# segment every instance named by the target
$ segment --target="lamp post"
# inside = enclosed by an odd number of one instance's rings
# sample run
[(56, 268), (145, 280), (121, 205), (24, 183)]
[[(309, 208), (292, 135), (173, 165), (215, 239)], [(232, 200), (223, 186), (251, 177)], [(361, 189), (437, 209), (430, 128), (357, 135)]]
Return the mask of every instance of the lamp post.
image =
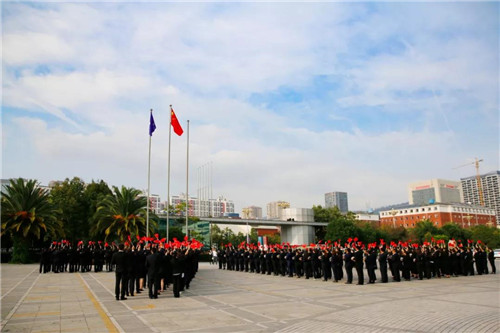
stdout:
[(397, 213), (397, 211), (393, 209), (389, 212), (393, 217), (393, 228), (396, 228), (396, 221), (395, 216)]
[(464, 217), (468, 222), (468, 227), (470, 227), (470, 222), (473, 217), (472, 215), (468, 214), (469, 215), (465, 215)]

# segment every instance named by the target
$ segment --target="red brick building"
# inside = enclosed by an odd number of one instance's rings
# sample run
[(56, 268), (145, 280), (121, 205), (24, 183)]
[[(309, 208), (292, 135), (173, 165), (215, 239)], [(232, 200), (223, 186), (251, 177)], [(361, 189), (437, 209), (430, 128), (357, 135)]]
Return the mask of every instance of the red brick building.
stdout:
[(380, 212), (380, 219), (381, 225), (391, 225), (395, 227), (402, 226), (406, 228), (410, 228), (415, 227), (415, 224), (423, 220), (430, 220), (436, 227), (440, 227), (448, 223), (455, 223), (463, 227), (469, 227), (477, 225), (481, 225), (496, 226), (496, 221), (495, 210), (481, 206), (458, 203), (436, 203), (425, 205), (412, 205), (407, 207), (383, 211)]

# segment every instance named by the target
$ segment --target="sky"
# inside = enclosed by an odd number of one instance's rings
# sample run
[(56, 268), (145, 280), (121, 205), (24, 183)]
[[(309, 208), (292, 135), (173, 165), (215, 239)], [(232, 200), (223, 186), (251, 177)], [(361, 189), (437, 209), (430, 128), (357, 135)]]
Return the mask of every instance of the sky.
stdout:
[(212, 163), (212, 193), (234, 201), (237, 213), (250, 204), (264, 208), (269, 201), (290, 201), (291, 207), (306, 208), (324, 204), (324, 193), (335, 191), (348, 192), (350, 210), (364, 210), (408, 201), (407, 187), (410, 182), (436, 178), (455, 180), (475, 174), (474, 157), (481, 158), (480, 173), (499, 170), (499, 2), (400, 3), (396, 2), (325, 3), (125, 2), (2, 2), (2, 178), (24, 177), (44, 183), (77, 176), (88, 182), (101, 179), (112, 185), (147, 189), (149, 112), (152, 108), (157, 128), (152, 137), (151, 191), (166, 201), (167, 191), (169, 104), (173, 107), (185, 133), (180, 137), (171, 132), (171, 196), (186, 192), (187, 119), (189, 123), (189, 195), (198, 195), (200, 166)]

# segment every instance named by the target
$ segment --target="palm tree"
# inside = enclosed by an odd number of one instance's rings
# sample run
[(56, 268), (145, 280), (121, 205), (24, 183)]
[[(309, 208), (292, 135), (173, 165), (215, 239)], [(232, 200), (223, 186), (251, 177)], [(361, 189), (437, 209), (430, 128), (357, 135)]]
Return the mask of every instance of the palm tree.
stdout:
[[(129, 236), (142, 235), (146, 234), (146, 217), (147, 202), (146, 197), (140, 195), (142, 191), (132, 188), (128, 188), (122, 185), (121, 190), (113, 186), (113, 194), (107, 195), (99, 205), (94, 216), (94, 224), (91, 230), (91, 234), (95, 236), (103, 235), (106, 240), (117, 236), (120, 241), (126, 241)], [(156, 222), (150, 219), (150, 233), (156, 228)]]
[(14, 247), (13, 260), (24, 262), (27, 260), (27, 253), (29, 245), (29, 241), (33, 239), (40, 239), (41, 237), (56, 238), (64, 235), (62, 223), (58, 218), (59, 212), (53, 204), (47, 191), (39, 187), (36, 180), (25, 180), (21, 178), (10, 180), (10, 184), (6, 186), (2, 192), (1, 205), (1, 236), (10, 233), (14, 240)]

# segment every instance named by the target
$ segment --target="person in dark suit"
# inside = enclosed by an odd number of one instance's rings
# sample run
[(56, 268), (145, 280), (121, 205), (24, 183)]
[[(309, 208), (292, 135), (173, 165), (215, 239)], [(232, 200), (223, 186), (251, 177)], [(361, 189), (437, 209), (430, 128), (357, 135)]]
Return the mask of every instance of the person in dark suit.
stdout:
[(184, 263), (185, 257), (184, 253), (182, 253), (180, 249), (179, 250), (175, 250), (172, 254), (171, 262), (173, 279), (173, 293), (175, 298), (181, 297), (180, 296), (181, 279), (183, 272), (184, 274)]
[(159, 256), (156, 247), (151, 247), (151, 253), (147, 256), (146, 260), (146, 264), (148, 280), (149, 298), (154, 299), (158, 298), (158, 291), (160, 286), (159, 271)]
[(366, 259), (365, 264), (366, 262), (366, 267), (369, 279), (369, 283), (371, 284), (375, 283), (376, 279), (376, 275), (375, 270), (377, 267), (377, 263), (376, 265), (377, 259), (377, 255), (375, 249), (370, 249), (370, 250), (366, 252)]
[(487, 247), (486, 250), (487, 250), (487, 254), (488, 260), (491, 266), (491, 274), (496, 274), (496, 269), (495, 262), (494, 251), (491, 249)]
[(387, 283), (388, 281), (388, 274), (387, 267), (388, 269), (387, 263), (388, 257), (387, 259), (388, 254), (386, 249), (385, 246), (381, 245), (380, 247), (380, 251), (378, 259), (380, 272), (381, 276), (381, 282), (383, 283)]
[(364, 264), (363, 259), (363, 252), (360, 247), (356, 247), (356, 251), (354, 253), (354, 258), (355, 268), (357, 273), (358, 279), (358, 285), (363, 285), (364, 283), (364, 275), (363, 268)]
[(124, 244), (119, 244), (119, 251), (113, 254), (111, 262), (111, 265), (116, 265), (115, 274), (115, 296), (116, 300), (126, 300), (125, 295), (126, 290), (128, 286), (127, 285), (127, 261), (128, 257), (124, 250)]
[(353, 278), (352, 271), (354, 264), (353, 260), (353, 256), (351, 252), (350, 248), (346, 248), (345, 251), (344, 255), (345, 267), (347, 278), (346, 284), (352, 284), (352, 282)]

